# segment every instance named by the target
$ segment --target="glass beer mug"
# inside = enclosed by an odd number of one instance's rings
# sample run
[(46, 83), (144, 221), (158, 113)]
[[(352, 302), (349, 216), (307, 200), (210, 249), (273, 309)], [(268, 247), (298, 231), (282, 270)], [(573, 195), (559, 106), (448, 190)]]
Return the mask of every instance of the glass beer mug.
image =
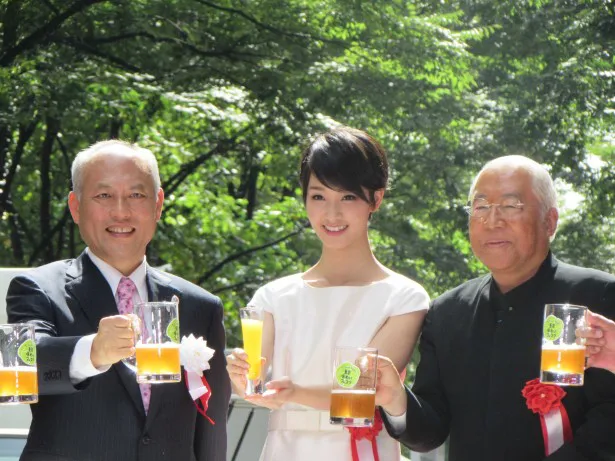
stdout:
[(135, 335), (135, 355), (123, 361), (136, 371), (136, 378), (138, 383), (160, 383), (181, 381), (180, 352), (180, 336), (178, 312), (178, 302), (161, 301), (159, 302), (146, 302), (135, 304), (133, 312), (133, 328)]
[(568, 304), (546, 304), (544, 310), (543, 333), (542, 344), (540, 382), (568, 386), (580, 386), (584, 384), (585, 354), (585, 345), (576, 344), (576, 338), (575, 329), (585, 326), (587, 307)]
[(29, 404), (38, 402), (38, 389), (36, 355), (35, 332), (34, 326), (29, 324), (0, 324), (0, 404), (17, 404), (22, 403)]
[(331, 394), (330, 419), (330, 424), (340, 424), (344, 426), (363, 427), (372, 425), (375, 412), (375, 402), (377, 367), (377, 349), (365, 347), (342, 347), (335, 347), (333, 382)]

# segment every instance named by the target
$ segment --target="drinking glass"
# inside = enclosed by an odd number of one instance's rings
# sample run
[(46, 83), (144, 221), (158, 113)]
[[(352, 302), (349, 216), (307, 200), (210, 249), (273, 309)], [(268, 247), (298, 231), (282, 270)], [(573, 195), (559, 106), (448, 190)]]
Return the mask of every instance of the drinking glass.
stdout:
[(377, 367), (377, 348), (337, 346), (334, 352), (334, 359), (333, 382), (331, 394), (330, 419), (330, 424), (340, 424), (344, 426), (363, 427), (372, 425), (375, 411), (375, 402)]
[(265, 390), (266, 375), (262, 362), (262, 342), (263, 320), (263, 314), (262, 310), (252, 307), (240, 308), (240, 314), (243, 339), (243, 348), (248, 356), (247, 360), (250, 366), (247, 376), (247, 380), (246, 395), (257, 394), (262, 394)]
[(0, 324), (0, 404), (17, 404), (22, 403), (29, 404), (38, 402), (38, 389), (36, 355), (35, 332), (34, 326), (29, 324)]
[(587, 307), (569, 304), (546, 304), (544, 310), (544, 314), (540, 379), (541, 383), (549, 383), (567, 386), (582, 386), (584, 381), (585, 357), (585, 345), (576, 344), (575, 329), (585, 327)]
[(180, 352), (180, 334), (178, 312), (178, 303), (173, 301), (160, 301), (156, 302), (146, 302), (135, 304), (133, 314), (133, 328), (135, 336), (135, 355), (123, 361), (135, 369), (137, 382), (154, 384), (158, 383), (177, 382), (181, 381)]

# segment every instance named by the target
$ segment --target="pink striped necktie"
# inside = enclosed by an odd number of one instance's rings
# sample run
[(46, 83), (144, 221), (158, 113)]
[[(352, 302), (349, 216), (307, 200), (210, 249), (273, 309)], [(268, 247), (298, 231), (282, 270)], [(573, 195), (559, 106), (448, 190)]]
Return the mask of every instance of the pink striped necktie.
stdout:
[[(118, 286), (117, 291), (118, 302), (117, 304), (118, 310), (121, 315), (133, 314), (133, 296), (137, 290), (133, 281), (127, 277), (122, 277)], [(151, 384), (139, 384), (141, 395), (146, 415), (147, 414), (151, 395)]]

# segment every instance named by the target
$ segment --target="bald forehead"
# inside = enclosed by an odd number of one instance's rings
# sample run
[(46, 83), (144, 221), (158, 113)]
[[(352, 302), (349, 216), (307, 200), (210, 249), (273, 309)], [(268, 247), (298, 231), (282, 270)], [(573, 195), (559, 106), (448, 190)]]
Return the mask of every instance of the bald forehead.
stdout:
[(529, 195), (534, 195), (531, 174), (526, 169), (519, 165), (501, 164), (495, 164), (487, 167), (480, 172), (476, 180), (472, 196), (472, 199), (477, 198), (488, 198), (492, 199), (496, 198), (515, 197), (520, 199)]
[(136, 151), (126, 146), (115, 146), (111, 149), (102, 149), (94, 153), (89, 160), (84, 166), (87, 169), (94, 167), (97, 163), (100, 168), (100, 164), (106, 161), (110, 162), (123, 161), (131, 161), (142, 170), (145, 172), (149, 172), (149, 165), (146, 159)]

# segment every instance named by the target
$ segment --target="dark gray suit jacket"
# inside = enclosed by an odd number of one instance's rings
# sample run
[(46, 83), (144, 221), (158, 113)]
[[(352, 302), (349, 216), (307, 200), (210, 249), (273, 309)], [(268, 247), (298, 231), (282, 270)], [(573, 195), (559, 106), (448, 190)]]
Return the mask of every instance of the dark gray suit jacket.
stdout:
[[(389, 432), (414, 451), (426, 451), (436, 447), (450, 434), (449, 461), (537, 461), (546, 458), (539, 416), (528, 409), (521, 392), (526, 382), (538, 377), (540, 369), (543, 309), (545, 303), (570, 303), (588, 306), (592, 311), (614, 318), (615, 311), (615, 277), (600, 271), (572, 266), (559, 262), (550, 255), (533, 278), (505, 295), (494, 291), (491, 275), (472, 280), (448, 292), (434, 300), (425, 321), (420, 346), (421, 357), (412, 391), (407, 390), (408, 404), (405, 433), (396, 435), (385, 419)], [(585, 385), (581, 387), (565, 387), (564, 405), (570, 418), (574, 439), (548, 457), (549, 461), (580, 461), (615, 460), (615, 375), (605, 370), (589, 369), (585, 373)], [(502, 300), (504, 309), (494, 311), (493, 306), (502, 306)]]
[(79, 258), (51, 263), (17, 277), (11, 282), (7, 296), (7, 311), (9, 322), (30, 322), (36, 324), (39, 402), (31, 407), (33, 418), (26, 446), (21, 460), (120, 461), (151, 460), (188, 461), (226, 461), (226, 420), (230, 395), (230, 385), (224, 356), (225, 336), (223, 325), (223, 310), (220, 300), (206, 291), (178, 277), (147, 267), (147, 286), (150, 300), (171, 300), (173, 295), (179, 296), (180, 334), (203, 336), (216, 352), (205, 375), (212, 391), (208, 414), (215, 422), (214, 426), (197, 412), (189, 396), (184, 379), (179, 383), (153, 385), (149, 411), (146, 417), (135, 375), (121, 363), (113, 365), (110, 370), (74, 386), (69, 379), (69, 364), (76, 343), (83, 336), (96, 332), (100, 318), (118, 314), (113, 292), (103, 276), (84, 252)]

